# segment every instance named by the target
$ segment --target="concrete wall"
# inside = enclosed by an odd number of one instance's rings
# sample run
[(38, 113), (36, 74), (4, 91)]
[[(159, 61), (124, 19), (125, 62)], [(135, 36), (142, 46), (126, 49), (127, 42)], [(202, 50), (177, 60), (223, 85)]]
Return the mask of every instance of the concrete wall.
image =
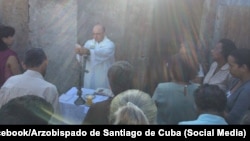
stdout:
[[(142, 89), (151, 93), (155, 84), (159, 82), (163, 76), (162, 68), (165, 66), (161, 64), (163, 59), (174, 51), (178, 45), (174, 42), (184, 35), (197, 39), (203, 39), (204, 48), (211, 49), (218, 39), (226, 37), (234, 40), (238, 47), (249, 47), (250, 25), (247, 23), (250, 18), (250, 10), (249, 12), (250, 1), (246, 0), (162, 0), (72, 0), (0, 0), (0, 23), (10, 25), (16, 29), (15, 42), (13, 48), (22, 59), (25, 50), (30, 47), (43, 47), (47, 54), (49, 59), (49, 65), (45, 79), (53, 83), (57, 86), (60, 93), (65, 93), (71, 86), (77, 86), (79, 68), (76, 63), (74, 51), (73, 51), (75, 43), (82, 44), (92, 36), (91, 30), (93, 25), (98, 22), (102, 23), (106, 26), (107, 34), (115, 43), (117, 47), (116, 54), (117, 60), (128, 60), (135, 66), (137, 75), (135, 79), (138, 88)], [(148, 89), (149, 83), (153, 84), (152, 88)]]
[(77, 41), (77, 0), (0, 0), (0, 23), (12, 26), (16, 29), (15, 39), (15, 43), (12, 48), (17, 52), (21, 60), (22, 60), (25, 50), (31, 47), (40, 47), (44, 49), (49, 59), (49, 64), (46, 75), (45, 79), (50, 82), (55, 84), (57, 86), (60, 93), (63, 93), (73, 86), (76, 86), (78, 82), (78, 67), (75, 61), (74, 50), (74, 45)]
[(78, 68), (75, 59), (74, 46), (77, 41), (77, 0), (30, 0), (29, 3), (30, 8), (29, 9), (29, 38), (32, 47), (43, 47), (47, 54), (49, 59), (49, 63), (45, 79), (53, 83), (57, 86), (60, 93), (64, 93), (73, 86), (76, 86), (78, 81)]
[[(135, 84), (137, 88), (145, 90), (149, 83), (148, 74), (157, 72), (157, 77), (162, 78), (162, 71), (157, 71), (159, 65), (161, 70), (163, 66), (159, 64), (163, 60), (156, 61), (163, 58), (159, 57), (162, 49), (166, 48), (168, 42), (174, 40), (183, 34), (183, 30), (190, 31), (196, 34), (199, 32), (199, 26), (202, 13), (202, 6), (203, 0), (147, 0), (138, 0), (134, 1), (128, 0), (0, 0), (0, 21), (6, 24), (12, 25), (19, 30), (16, 37), (17, 41), (15, 48), (18, 53), (22, 56), (26, 48), (33, 47), (43, 47), (48, 56), (49, 60), (49, 65), (45, 79), (53, 83), (57, 86), (60, 93), (65, 93), (71, 86), (77, 86), (78, 78), (78, 67), (75, 60), (74, 47), (75, 43), (83, 44), (84, 42), (92, 37), (92, 28), (95, 23), (99, 22), (105, 25), (107, 34), (116, 44), (116, 60), (128, 60), (135, 66), (136, 72)], [(17, 49), (22, 43), (23, 48)], [(146, 90), (152, 94), (152, 90)], [(173, 50), (170, 44), (169, 49)], [(149, 60), (157, 60), (153, 62)]]
[(17, 52), (18, 52), (19, 57), (22, 59), (25, 48), (28, 46), (29, 42), (29, 29), (28, 25), (29, 15), (28, 0), (0, 0), (0, 23), (4, 24), (9, 25), (15, 28), (16, 32), (15, 37), (15, 41), (13, 47), (11, 48)]
[(205, 0), (203, 8), (203, 14), (201, 22), (201, 30), (200, 35), (204, 40), (206, 47), (210, 49), (214, 47), (215, 43), (221, 38), (229, 38), (233, 40), (239, 48), (240, 47), (249, 47), (250, 39), (249, 41), (250, 35), (250, 24), (249, 26), (248, 21), (250, 18), (250, 1), (248, 0)]

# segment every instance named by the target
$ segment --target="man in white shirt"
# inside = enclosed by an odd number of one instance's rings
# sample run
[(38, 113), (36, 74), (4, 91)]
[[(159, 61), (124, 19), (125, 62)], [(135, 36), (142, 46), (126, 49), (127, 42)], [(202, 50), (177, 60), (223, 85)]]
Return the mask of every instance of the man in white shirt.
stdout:
[(114, 63), (115, 59), (115, 45), (111, 40), (107, 38), (105, 34), (105, 29), (103, 25), (98, 24), (93, 27), (93, 39), (86, 41), (86, 42), (83, 47), (78, 44), (76, 46), (75, 51), (77, 55), (77, 59), (82, 63), (85, 62), (82, 60), (86, 59), (86, 69), (82, 71), (84, 71), (84, 78), (83, 83), (84, 81), (83, 87), (86, 88), (94, 89), (101, 88), (105, 88), (109, 89), (110, 87), (107, 75), (107, 72), (110, 66)]
[[(45, 99), (47, 101), (53, 105), (54, 111), (55, 114), (59, 114), (59, 95), (56, 86), (44, 80), (44, 78), (46, 71), (48, 63), (48, 60), (46, 55), (44, 51), (40, 48), (30, 48), (25, 54), (24, 60), (24, 64), (23, 64), (26, 71), (22, 74), (13, 76), (8, 79), (1, 88), (0, 91), (0, 107), (1, 107), (9, 101), (17, 97), (28, 95), (35, 95)], [(50, 122), (56, 122), (55, 118)]]

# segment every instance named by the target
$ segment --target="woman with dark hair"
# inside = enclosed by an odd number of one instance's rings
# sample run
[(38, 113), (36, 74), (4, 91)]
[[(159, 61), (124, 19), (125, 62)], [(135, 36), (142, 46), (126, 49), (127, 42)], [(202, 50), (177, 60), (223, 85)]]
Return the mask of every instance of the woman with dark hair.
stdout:
[(21, 69), (20, 62), (16, 53), (17, 52), (15, 52), (9, 48), (13, 43), (14, 39), (15, 30), (13, 27), (7, 26), (0, 26), (0, 88), (8, 78), (13, 75), (19, 74), (21, 73)]
[(232, 40), (228, 39), (222, 39), (218, 41), (216, 45), (211, 51), (212, 58), (214, 61), (211, 65), (208, 72), (205, 76), (204, 81), (203, 79), (203, 84), (213, 84), (218, 85), (225, 93), (229, 86), (230, 82), (232, 81), (232, 77), (229, 71), (229, 66), (227, 62), (227, 58), (230, 52), (231, 52), (236, 49), (237, 49), (235, 44)]

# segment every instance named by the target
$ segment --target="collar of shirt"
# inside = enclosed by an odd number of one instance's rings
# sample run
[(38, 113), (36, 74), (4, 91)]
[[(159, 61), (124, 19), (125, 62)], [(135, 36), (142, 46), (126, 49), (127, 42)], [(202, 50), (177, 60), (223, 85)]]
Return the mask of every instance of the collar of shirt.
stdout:
[[(224, 64), (220, 69), (221, 70), (225, 71), (223, 70), (228, 70), (229, 68), (229, 64), (228, 63)], [(216, 61), (216, 67), (214, 68), (217, 68), (218, 64)]]
[(27, 70), (22, 74), (35, 77), (42, 79), (44, 79), (42, 75), (40, 75), (42, 74), (38, 72), (33, 70)]

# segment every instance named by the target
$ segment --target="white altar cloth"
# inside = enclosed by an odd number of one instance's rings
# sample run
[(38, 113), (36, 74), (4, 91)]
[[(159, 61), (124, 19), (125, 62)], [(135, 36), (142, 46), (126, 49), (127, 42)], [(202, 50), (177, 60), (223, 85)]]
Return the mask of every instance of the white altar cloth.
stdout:
[[(66, 124), (77, 124), (77, 125), (81, 124), (87, 113), (89, 108), (90, 107), (85, 104), (83, 105), (75, 105), (74, 101), (78, 98), (77, 91), (78, 93), (78, 89), (76, 87), (72, 87), (72, 88), (65, 93), (66, 94), (61, 94), (61, 96), (59, 98), (61, 117), (65, 123)], [(85, 101), (86, 100), (85, 97), (86, 94), (94, 94), (95, 90), (91, 89), (82, 88), (82, 97)], [(94, 103), (106, 100), (109, 97), (107, 96), (99, 95), (97, 94), (93, 100), (93, 104)]]

